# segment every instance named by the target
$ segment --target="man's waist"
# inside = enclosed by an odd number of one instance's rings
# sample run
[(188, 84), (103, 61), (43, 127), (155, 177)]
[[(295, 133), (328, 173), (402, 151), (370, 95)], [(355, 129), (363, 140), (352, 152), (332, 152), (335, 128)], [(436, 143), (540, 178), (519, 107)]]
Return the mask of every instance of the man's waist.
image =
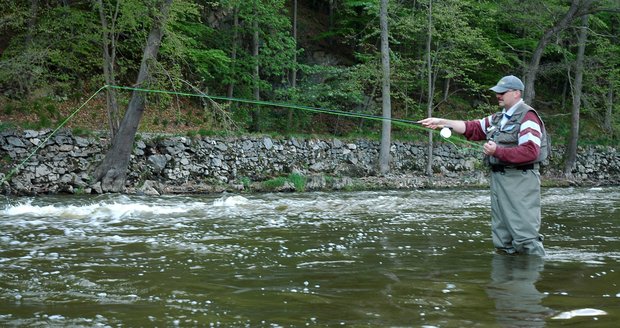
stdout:
[(491, 164), (491, 170), (494, 172), (504, 172), (507, 170), (519, 170), (523, 171), (530, 170), (539, 169), (539, 164), (537, 163), (531, 163), (530, 164), (516, 165)]

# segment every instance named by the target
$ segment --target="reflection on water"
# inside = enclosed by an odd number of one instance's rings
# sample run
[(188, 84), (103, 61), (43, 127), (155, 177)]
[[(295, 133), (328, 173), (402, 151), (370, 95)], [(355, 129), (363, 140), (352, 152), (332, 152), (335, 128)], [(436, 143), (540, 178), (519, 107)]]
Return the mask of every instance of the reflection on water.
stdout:
[(493, 254), (489, 220), (488, 190), (440, 190), (328, 193), (170, 196), (154, 197), (111, 195), (89, 197), (63, 196), (0, 199), (0, 326), (275, 326), (393, 326), (462, 327), (466, 326), (541, 327), (566, 323), (604, 328), (619, 319), (620, 271), (620, 187), (591, 189), (549, 189), (543, 191), (543, 228), (548, 256), (543, 259), (524, 256), (511, 257)]
[(545, 320), (552, 311), (541, 304), (545, 295), (536, 289), (535, 283), (540, 279), (540, 275), (544, 268), (544, 261), (542, 257), (536, 256), (514, 256), (495, 254), (492, 259), (491, 282), (487, 290), (488, 295), (495, 301), (496, 309), (495, 314), (498, 323), (502, 326), (537, 327), (545, 327)]

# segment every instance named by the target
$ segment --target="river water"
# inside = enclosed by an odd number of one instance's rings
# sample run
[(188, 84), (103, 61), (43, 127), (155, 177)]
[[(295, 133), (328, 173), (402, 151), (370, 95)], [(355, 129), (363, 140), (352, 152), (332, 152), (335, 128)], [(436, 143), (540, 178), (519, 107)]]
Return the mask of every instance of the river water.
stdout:
[(232, 327), (364, 326), (433, 327), (549, 327), (569, 325), (583, 327), (609, 327), (620, 321), (620, 187), (543, 189), (543, 232), (548, 256), (543, 259), (531, 256), (504, 256), (493, 253), (490, 231), (489, 190), (443, 190), (225, 195), (193, 195), (149, 197), (118, 195), (88, 196), (50, 196), (0, 199), (0, 326), (7, 327)]

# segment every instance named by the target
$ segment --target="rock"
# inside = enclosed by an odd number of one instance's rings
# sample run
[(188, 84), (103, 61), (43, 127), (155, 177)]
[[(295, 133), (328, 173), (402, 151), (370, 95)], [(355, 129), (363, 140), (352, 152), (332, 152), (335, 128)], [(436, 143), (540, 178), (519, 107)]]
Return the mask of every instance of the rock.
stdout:
[(103, 194), (103, 191), (101, 186), (101, 182), (98, 182), (91, 186), (91, 187), (94, 192), (98, 194)]
[(285, 182), (282, 186), (278, 187), (276, 187), (274, 191), (279, 192), (294, 192), (296, 189), (294, 185), (289, 181), (285, 181)]
[(138, 188), (138, 191), (144, 195), (151, 196), (159, 196), (160, 194), (157, 190), (158, 185), (156, 181), (146, 180), (142, 186)]
[(315, 190), (322, 190), (326, 189), (327, 185), (325, 177), (321, 175), (313, 175), (307, 178), (306, 186), (306, 189), (310, 191)]
[(6, 138), (8, 144), (15, 147), (25, 148), (26, 146), (22, 139), (12, 136)]
[[(354, 186), (366, 188), (402, 188), (476, 186), (488, 184), (488, 170), (482, 166), (480, 150), (440, 143), (434, 149), (433, 179), (425, 176), (427, 148), (425, 144), (396, 141), (390, 147), (392, 159), (390, 176), (376, 176), (380, 142), (364, 140), (342, 142), (336, 138), (328, 140), (292, 138), (275, 140), (269, 137), (244, 136), (238, 139), (217, 140), (209, 138), (190, 139), (176, 136), (167, 137), (143, 135), (142, 139), (137, 140), (130, 160), (125, 187), (132, 192), (155, 194), (151, 188), (160, 194), (168, 192), (200, 192), (260, 190), (260, 182), (291, 173), (308, 176), (305, 190), (348, 189)], [(32, 194), (50, 192), (72, 192), (101, 193), (106, 189), (99, 184), (90, 185), (92, 171), (104, 157), (109, 140), (104, 137), (75, 137), (66, 131), (51, 137), (44, 148), (35, 148), (50, 136), (50, 131), (30, 131), (0, 131), (0, 174), (7, 174), (9, 168), (28, 158), (27, 162), (3, 189), (20, 194)], [(581, 147), (574, 171), (575, 182), (563, 182), (564, 185), (613, 184), (620, 180), (620, 158), (616, 149), (611, 147)], [(560, 175), (563, 148), (553, 151), (552, 163), (541, 170), (543, 181), (547, 176)], [(278, 191), (295, 191), (295, 186), (288, 182)], [(251, 184), (238, 184), (245, 176), (256, 182)], [(145, 180), (150, 181), (146, 187), (140, 188)], [(36, 150), (35, 156), (28, 156)]]
[(32, 138), (36, 138), (41, 134), (37, 131), (31, 130), (24, 130), (23, 137), (28, 139)]
[(158, 174), (162, 172), (162, 171), (165, 167), (167, 163), (167, 159), (166, 156), (162, 155), (152, 155), (148, 157), (148, 161), (149, 163), (153, 168), (154, 172)]

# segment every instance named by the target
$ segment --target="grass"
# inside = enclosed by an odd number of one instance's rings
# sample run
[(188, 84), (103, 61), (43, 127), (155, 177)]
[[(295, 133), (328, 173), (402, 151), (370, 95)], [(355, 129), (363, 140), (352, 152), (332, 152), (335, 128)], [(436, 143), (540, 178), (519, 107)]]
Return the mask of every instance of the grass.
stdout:
[[(296, 173), (292, 173), (285, 177), (278, 177), (267, 180), (262, 183), (263, 188), (270, 191), (274, 191), (284, 186), (287, 182), (292, 184), (297, 192), (301, 192), (305, 191), (307, 179), (306, 177), (300, 174)], [(244, 188), (246, 184), (244, 181)]]

